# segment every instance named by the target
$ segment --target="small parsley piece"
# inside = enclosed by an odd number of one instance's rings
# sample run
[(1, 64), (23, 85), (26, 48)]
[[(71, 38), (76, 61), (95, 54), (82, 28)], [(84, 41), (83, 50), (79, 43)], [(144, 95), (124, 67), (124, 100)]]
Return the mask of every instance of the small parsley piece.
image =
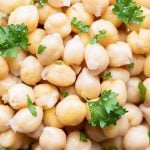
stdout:
[(91, 126), (94, 126), (104, 128), (112, 125), (116, 125), (117, 120), (121, 118), (121, 116), (125, 114), (128, 111), (121, 106), (119, 104), (116, 99), (116, 98), (118, 94), (109, 90), (105, 90), (101, 95), (98, 101), (90, 101), (86, 103), (88, 103), (89, 111), (90, 109), (91, 118), (89, 122)]
[(29, 4), (33, 5), (34, 4), (34, 0), (30, 0)]
[(133, 69), (134, 67), (134, 63), (132, 61), (128, 66), (129, 69)]
[(87, 142), (87, 135), (83, 132), (80, 131), (80, 141)]
[(149, 142), (150, 144), (150, 128), (148, 131)]
[(61, 94), (62, 97), (64, 98), (68, 96), (69, 95), (68, 92), (64, 91), (62, 91)]
[(113, 13), (118, 16), (118, 18), (122, 21), (127, 25), (130, 23), (133, 23), (137, 25), (141, 25), (142, 22), (144, 18), (143, 14), (143, 10), (141, 10), (141, 6), (137, 6), (136, 3), (131, 0), (116, 0), (116, 4), (115, 2), (114, 7), (112, 10)]
[(38, 54), (41, 54), (45, 51), (46, 47), (47, 46), (41, 45), (38, 47)]
[(39, 8), (43, 8), (44, 4), (48, 2), (48, 0), (38, 0), (38, 4), (37, 7)]
[(10, 148), (2, 147), (1, 146), (0, 150), (12, 150)]
[(61, 65), (63, 64), (62, 61), (58, 61), (54, 62), (54, 64)]
[(73, 26), (79, 30), (84, 33), (88, 33), (90, 28), (90, 26), (89, 25), (85, 25), (82, 21), (78, 21), (76, 17), (73, 17), (71, 21), (71, 25)]
[(109, 72), (105, 74), (104, 73), (103, 80), (107, 80), (111, 78), (112, 78), (112, 76), (111, 72)]
[(108, 32), (104, 29), (102, 30), (100, 30), (98, 34), (96, 34), (92, 39), (91, 37), (90, 44), (94, 44), (99, 42), (101, 39), (106, 37), (107, 36), (106, 33)]
[(104, 150), (117, 150), (119, 149), (115, 146), (111, 146), (104, 148)]
[(143, 102), (145, 99), (146, 92), (147, 90), (143, 83), (144, 82), (140, 82), (139, 81), (138, 88), (140, 92), (140, 97)]
[(32, 102), (31, 98), (30, 98), (28, 94), (27, 97), (28, 108), (31, 114), (35, 117), (37, 116), (37, 112), (35, 107)]
[(25, 51), (27, 48), (28, 44), (28, 40), (27, 36), (28, 32), (27, 26), (23, 24), (18, 24), (16, 25), (12, 24), (5, 27), (0, 26), (0, 56), (4, 57), (5, 58), (13, 58), (17, 57), (18, 53), (18, 51), (20, 48)]

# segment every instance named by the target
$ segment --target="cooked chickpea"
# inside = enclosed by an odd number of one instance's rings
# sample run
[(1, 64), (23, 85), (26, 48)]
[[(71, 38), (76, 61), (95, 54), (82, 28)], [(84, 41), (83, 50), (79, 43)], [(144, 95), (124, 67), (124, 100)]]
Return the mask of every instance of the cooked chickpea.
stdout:
[(146, 8), (150, 8), (150, 1), (146, 0), (134, 0), (138, 5), (148, 7)]
[(9, 73), (9, 68), (7, 63), (5, 59), (1, 57), (0, 58), (0, 69), (1, 67), (0, 72), (0, 80), (1, 80), (7, 77)]
[(62, 124), (70, 126), (75, 126), (79, 124), (84, 120), (86, 113), (86, 108), (85, 104), (81, 101), (79, 97), (75, 95), (71, 95), (64, 98), (61, 102), (60, 101), (56, 107), (56, 115), (58, 118), (58, 119)]
[(32, 5), (27, 5), (18, 7), (13, 11), (12, 11), (8, 19), (8, 24), (20, 24), (25, 23), (23, 24), (27, 25), (29, 32), (31, 32), (35, 30), (38, 24), (39, 17), (38, 12), (36, 7)]
[(146, 77), (150, 77), (150, 55), (148, 55), (145, 60), (144, 67), (144, 71), (143, 69), (144, 74)]
[(71, 2), (71, 0), (48, 0), (48, 2), (51, 6), (55, 7), (59, 7), (70, 6)]
[(80, 132), (79, 131), (75, 131), (70, 133), (69, 134), (67, 138), (67, 142), (65, 148), (65, 150), (81, 150), (83, 149), (87, 150), (91, 150), (92, 143), (88, 138), (86, 142), (80, 140)]
[(66, 144), (66, 136), (65, 132), (61, 129), (60, 129), (53, 127), (45, 127), (40, 137), (39, 142), (40, 146), (42, 149), (53, 150), (57, 150), (64, 149)]
[(143, 83), (146, 89), (145, 99), (144, 103), (146, 106), (150, 106), (150, 78), (146, 78)]
[[(109, 61), (110, 59), (109, 65), (112, 67), (118, 67), (123, 66), (129, 64), (130, 64), (130, 62), (132, 59), (132, 53), (131, 49), (127, 43), (123, 42), (116, 42), (118, 43), (108, 45), (107, 50), (109, 57)], [(118, 57), (116, 59), (116, 56), (120, 56)], [(120, 53), (120, 49), (121, 51), (121, 56)]]
[(81, 2), (81, 0), (71, 0), (71, 2), (72, 4)]
[(93, 72), (94, 75), (97, 75), (104, 71), (108, 66), (109, 64), (109, 57), (107, 51), (99, 44), (88, 44), (85, 49), (85, 58), (86, 64), (89, 70)]
[(58, 13), (51, 14), (47, 19), (44, 24), (44, 27), (46, 31), (50, 34), (59, 33), (61, 36), (63, 38), (67, 36), (71, 33), (71, 25), (69, 20), (67, 16), (65, 16), (67, 15), (61, 12), (56, 12)]
[(92, 146), (90, 150), (102, 150), (100, 144), (95, 142), (92, 142)]
[(63, 41), (60, 35), (61, 34), (55, 33), (54, 34), (45, 36), (41, 41), (39, 45), (42, 45), (46, 47), (44, 51), (44, 53), (43, 51), (40, 55), (38, 52), (38, 51), (37, 49), (36, 55), (39, 61), (42, 65), (48, 65), (60, 58), (63, 54), (64, 48)]
[(145, 7), (141, 7), (141, 8), (143, 11), (143, 16), (145, 17), (141, 25), (143, 27), (141, 28), (150, 29), (150, 10), (149, 9)]
[(78, 34), (81, 40), (85, 47), (89, 42), (90, 38), (90, 37), (88, 33), (82, 33), (82, 32)]

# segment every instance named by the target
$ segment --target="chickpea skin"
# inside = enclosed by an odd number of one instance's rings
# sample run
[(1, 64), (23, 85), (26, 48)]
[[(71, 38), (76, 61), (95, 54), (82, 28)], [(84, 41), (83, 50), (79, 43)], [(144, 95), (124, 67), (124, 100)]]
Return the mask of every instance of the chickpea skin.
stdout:
[(56, 7), (61, 7), (68, 6), (69, 7), (71, 3), (71, 0), (48, 0), (48, 2), (51, 6)]
[(7, 77), (9, 73), (9, 68), (7, 63), (5, 59), (1, 57), (0, 58), (0, 69), (1, 67), (0, 72), (0, 80), (1, 80)]

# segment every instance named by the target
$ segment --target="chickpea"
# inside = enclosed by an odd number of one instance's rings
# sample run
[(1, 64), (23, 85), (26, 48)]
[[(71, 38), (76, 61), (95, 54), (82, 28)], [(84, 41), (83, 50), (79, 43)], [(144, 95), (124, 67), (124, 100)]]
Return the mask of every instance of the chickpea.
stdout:
[(100, 144), (95, 142), (92, 142), (92, 146), (90, 150), (102, 150)]
[(76, 78), (75, 73), (71, 68), (72, 67), (70, 67), (61, 61), (57, 61), (52, 64), (44, 68), (42, 72), (42, 76), (43, 80), (47, 80), (51, 83), (58, 86), (63, 86), (63, 87), (71, 85), (74, 83)]
[(109, 57), (106, 50), (99, 44), (89, 44), (86, 46), (85, 53), (85, 59), (88, 69), (93, 72), (94, 75), (97, 75), (104, 71), (108, 66), (109, 64)]
[(72, 4), (81, 2), (81, 0), (71, 0), (71, 2)]
[(20, 108), (28, 106), (27, 105), (27, 94), (31, 99), (33, 103), (35, 98), (34, 96), (33, 89), (30, 87), (22, 83), (19, 83), (14, 85), (8, 90), (8, 93), (2, 97), (2, 98), (4, 102), (8, 102), (12, 108), (16, 109), (20, 109)]
[(134, 0), (138, 5), (148, 7), (146, 8), (150, 8), (150, 1), (146, 0)]
[(118, 120), (116, 125), (108, 126), (110, 127), (103, 128), (104, 135), (109, 138), (115, 138), (120, 136), (124, 136), (129, 128), (130, 126), (130, 125), (126, 116), (124, 116)]
[(144, 67), (144, 71), (143, 69), (144, 74), (146, 77), (150, 77), (150, 70), (149, 72), (150, 66), (149, 68), (150, 62), (150, 55), (148, 55), (145, 60)]
[(89, 34), (85, 33), (82, 33), (82, 32), (78, 34), (81, 40), (85, 47), (89, 42), (90, 38)]
[(105, 0), (101, 1), (97, 0), (90, 1), (92, 0), (82, 0), (83, 5), (88, 12), (93, 14), (97, 17), (101, 16), (104, 12), (108, 6), (109, 4), (109, 0)]
[(25, 23), (23, 24), (27, 25), (29, 32), (31, 32), (35, 30), (38, 24), (39, 17), (38, 12), (36, 7), (32, 5), (27, 5), (18, 7), (13, 11), (12, 11), (8, 19), (8, 24), (20, 24)]
[(60, 12), (56, 12), (58, 13), (51, 14), (47, 19), (44, 24), (44, 27), (46, 31), (50, 34), (59, 33), (61, 36), (63, 38), (67, 36), (71, 33), (71, 25), (69, 20), (67, 16), (66, 15), (66, 14)]
[[(108, 45), (107, 50), (109, 57), (109, 61), (110, 59), (109, 65), (112, 67), (118, 67), (123, 66), (129, 64), (130, 64), (130, 62), (132, 58), (132, 53), (131, 49), (127, 43), (123, 42), (116, 42), (118, 43)], [(121, 56), (120, 53), (120, 48), (121, 50)], [(119, 57), (115, 57), (119, 55), (120, 55)]]
[(65, 132), (61, 129), (60, 129), (53, 127), (45, 127), (40, 137), (39, 142), (40, 146), (42, 149), (53, 150), (57, 150), (64, 149), (64, 148), (66, 144), (66, 136)]
[(38, 46), (40, 46), (36, 43), (40, 43), (43, 38), (45, 37), (46, 33), (43, 29), (38, 28), (36, 29), (28, 35), (28, 39), (30, 44), (28, 47), (28, 51), (32, 54), (36, 54), (37, 49), (38, 51)]
[(76, 91), (81, 97), (85, 97), (90, 99), (95, 98), (97, 98), (100, 94), (101, 90), (101, 86), (100, 81), (98, 76), (95, 76), (91, 74), (87, 68), (83, 68), (82, 72), (79, 75), (76, 81), (75, 86)]
[(110, 4), (112, 5), (115, 4), (116, 0), (110, 0)]
[(82, 66), (74, 65), (73, 64), (72, 68), (74, 71), (77, 76), (81, 71), (82, 69)]
[(150, 150), (150, 145), (145, 149), (146, 150)]
[(101, 93), (102, 92), (106, 90), (112, 90), (112, 92), (114, 92), (118, 94), (118, 96), (116, 98), (118, 102), (121, 106), (124, 106), (127, 100), (127, 92), (125, 83), (121, 80), (117, 80), (111, 81), (107, 80), (109, 81), (103, 81), (101, 87), (102, 85), (102, 89)]
[[(110, 44), (117, 42), (119, 39), (118, 31), (117, 30), (113, 24), (109, 21), (103, 20), (105, 19), (102, 19), (98, 20), (92, 23), (90, 27), (90, 33), (91, 37), (92, 37), (97, 34), (100, 32), (98, 31), (104, 30), (108, 31), (106, 32), (107, 36), (99, 41), (99, 43), (105, 47)], [(94, 2), (92, 1), (91, 1), (92, 3)]]
[(138, 88), (138, 85), (140, 82), (141, 81), (139, 77), (131, 77), (128, 82), (127, 85), (127, 100), (128, 102), (136, 104), (140, 102), (141, 101), (140, 98), (140, 92)]
[(64, 125), (59, 121), (57, 116), (56, 115), (56, 108), (54, 107), (45, 111), (44, 112), (43, 121), (46, 126), (49, 126), (59, 128), (63, 128)]
[(114, 6), (110, 6), (108, 7), (107, 7), (106, 11), (105, 11), (101, 17), (101, 18), (109, 21), (113, 23), (115, 27), (119, 27), (122, 23), (118, 18), (116, 15), (114, 15), (112, 11), (113, 7)]
[(41, 145), (37, 145), (33, 148), (31, 149), (33, 150), (42, 150), (40, 146)]
[(5, 59), (1, 57), (0, 58), (0, 69), (1, 67), (0, 72), (0, 80), (1, 80), (7, 77), (9, 73), (9, 68), (7, 63)]
[(150, 29), (150, 10), (149, 9), (145, 7), (141, 7), (141, 8), (143, 11), (143, 16), (145, 16), (145, 17), (141, 25), (141, 27), (146, 29)]
[(150, 78), (146, 78), (143, 83), (146, 89), (145, 99), (144, 103), (146, 106), (150, 106), (150, 91), (149, 93), (150, 89)]
[(124, 137), (123, 142), (124, 148), (128, 150), (144, 150), (149, 144), (148, 130), (145, 126), (141, 125), (134, 127), (132, 127), (129, 129)]
[(29, 133), (35, 131), (40, 125), (42, 121), (43, 116), (43, 112), (41, 108), (37, 106), (35, 106), (37, 114), (37, 116), (35, 117), (32, 115), (28, 108), (24, 108), (19, 110), (15, 115), (9, 122), (10, 125), (13, 130), (13, 131), (18, 132), (25, 133)]
[(91, 142), (88, 138), (87, 141), (88, 142), (81, 141), (80, 138), (80, 132), (79, 131), (75, 131), (70, 133), (69, 134), (67, 138), (67, 141), (66, 145), (65, 150), (85, 150), (83, 149), (87, 150), (91, 150), (92, 143)]
[(61, 7), (68, 6), (69, 7), (71, 3), (71, 0), (48, 0), (48, 2), (51, 6), (56, 7)]
[(0, 123), (1, 121), (0, 126), (0, 132), (7, 131), (5, 130), (9, 129), (9, 120), (13, 117), (14, 113), (13, 109), (7, 105), (0, 104)]
[(45, 36), (41, 41), (39, 45), (44, 45), (46, 48), (42, 54), (38, 54), (38, 50), (36, 53), (36, 55), (39, 61), (42, 65), (48, 65), (60, 58), (63, 54), (64, 48), (63, 41), (61, 37), (58, 33), (53, 33), (55, 34)]
[(11, 73), (16, 76), (20, 76), (20, 69), (22, 61), (26, 58), (24, 57), (27, 57), (27, 55), (24, 51), (20, 50), (19, 51), (18, 56), (15, 58), (7, 58), (7, 62)]
[(75, 126), (79, 124), (84, 120), (86, 113), (86, 108), (85, 104), (81, 101), (79, 97), (75, 95), (71, 95), (64, 98), (61, 102), (60, 101), (56, 107), (56, 115), (61, 123), (65, 125), (74, 126)]
[[(65, 49), (64, 51), (63, 58), (64, 62), (68, 65), (80, 65), (82, 62), (84, 58), (84, 46), (79, 36), (77, 35), (74, 37), (66, 43)], [(77, 56), (79, 57), (76, 57)]]

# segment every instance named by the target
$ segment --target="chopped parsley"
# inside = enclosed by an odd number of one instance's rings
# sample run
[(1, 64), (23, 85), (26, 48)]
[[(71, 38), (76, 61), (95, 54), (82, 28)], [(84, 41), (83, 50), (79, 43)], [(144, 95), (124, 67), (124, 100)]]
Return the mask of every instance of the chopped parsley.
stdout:
[(88, 103), (89, 111), (90, 109), (91, 118), (89, 122), (91, 126), (94, 126), (104, 128), (112, 125), (116, 125), (117, 120), (121, 118), (121, 116), (125, 114), (128, 111), (121, 106), (119, 104), (116, 99), (116, 98), (118, 94), (109, 90), (105, 90), (101, 95), (98, 101), (90, 101), (86, 102)]
[(87, 136), (84, 132), (80, 131), (80, 141), (87, 142)]
[(134, 67), (134, 63), (132, 61), (128, 66), (129, 69), (133, 69)]
[(54, 63), (54, 64), (61, 65), (64, 63), (61, 61), (57, 61), (55, 62)]
[(47, 46), (41, 45), (38, 47), (38, 49), (37, 53), (40, 54), (41, 54), (45, 51), (46, 47)]
[(146, 92), (147, 90), (143, 83), (144, 82), (140, 82), (139, 81), (138, 88), (140, 92), (140, 97), (143, 102), (145, 99)]
[(37, 7), (39, 8), (43, 8), (44, 4), (48, 2), (48, 0), (38, 0), (38, 4)]
[(29, 4), (33, 5), (34, 4), (34, 0), (30, 0)]
[(104, 150), (117, 150), (119, 149), (115, 146), (111, 146), (104, 148)]
[(109, 72), (103, 75), (103, 80), (107, 80), (111, 78), (112, 78), (112, 76), (111, 72)]
[(69, 95), (68, 92), (64, 91), (61, 91), (61, 96), (64, 98), (68, 96)]
[(1, 146), (0, 150), (12, 150), (10, 148), (2, 147)]

